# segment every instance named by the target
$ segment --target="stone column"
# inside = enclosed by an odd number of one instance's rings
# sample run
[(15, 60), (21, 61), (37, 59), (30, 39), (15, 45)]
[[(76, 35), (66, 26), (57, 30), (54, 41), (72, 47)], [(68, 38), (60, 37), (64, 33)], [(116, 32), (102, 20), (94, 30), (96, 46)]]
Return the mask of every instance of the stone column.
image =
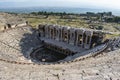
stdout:
[(59, 39), (60, 31), (58, 27), (56, 30), (56, 40), (59, 41)]
[(88, 35), (86, 35), (85, 42), (86, 45), (88, 40)]
[(53, 26), (52, 25), (53, 29), (52, 27), (53, 33), (53, 34), (52, 37), (53, 35), (52, 39), (55, 39), (55, 31)]
[(84, 41), (83, 43), (84, 35), (84, 31), (82, 34), (82, 42), (81, 47), (84, 48)]
[(50, 26), (48, 26), (48, 38), (50, 38)]
[[(86, 36), (86, 40), (84, 45), (85, 47), (85, 49), (90, 49), (91, 41), (92, 37), (91, 36), (93, 35), (93, 31), (87, 31), (85, 32)], [(89, 36), (89, 40), (88, 42), (88, 38)]]
[(67, 34), (67, 42), (69, 45), (69, 30), (66, 30)]
[(49, 27), (46, 25), (45, 26), (45, 37), (47, 38), (48, 33), (47, 29), (48, 30), (47, 28)]
[(50, 34), (50, 40), (52, 38), (51, 33), (51, 28), (49, 28), (49, 33), (50, 31), (49, 36)]
[(91, 34), (89, 44), (91, 48), (91, 46), (92, 36)]
[(56, 35), (56, 30), (55, 25), (52, 26), (53, 32), (53, 38), (55, 41)]
[(76, 38), (75, 45), (78, 46), (78, 39), (79, 31), (81, 30), (77, 29), (76, 32)]
[(54, 33), (52, 26), (52, 24), (49, 28), (49, 31), (50, 39), (53, 39), (53, 31)]
[(60, 41), (62, 41), (62, 26), (60, 29)]
[(75, 32), (74, 28), (71, 28), (70, 31), (70, 35), (69, 44), (74, 45), (75, 45)]
[(47, 29), (51, 26), (47, 25), (46, 28), (46, 34), (45, 34), (48, 39), (49, 37), (49, 29)]

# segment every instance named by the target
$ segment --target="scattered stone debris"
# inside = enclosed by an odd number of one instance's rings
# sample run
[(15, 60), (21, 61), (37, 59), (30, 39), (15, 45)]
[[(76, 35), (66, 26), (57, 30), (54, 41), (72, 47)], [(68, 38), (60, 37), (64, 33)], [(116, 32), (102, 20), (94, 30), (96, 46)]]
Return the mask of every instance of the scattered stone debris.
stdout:
[(7, 13), (0, 13), (0, 31), (1, 31), (12, 28), (23, 26), (27, 25), (27, 21), (24, 21), (26, 20), (18, 16)]

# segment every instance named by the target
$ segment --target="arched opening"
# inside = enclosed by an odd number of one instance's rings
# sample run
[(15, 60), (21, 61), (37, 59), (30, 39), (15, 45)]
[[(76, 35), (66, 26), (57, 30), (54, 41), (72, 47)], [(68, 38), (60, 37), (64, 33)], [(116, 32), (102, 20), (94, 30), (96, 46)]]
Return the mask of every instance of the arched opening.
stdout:
[(64, 35), (64, 41), (67, 42), (68, 40), (68, 34), (66, 32)]
[(83, 42), (86, 43), (86, 34), (84, 32), (83, 38)]
[(97, 46), (98, 44), (99, 36), (95, 34), (92, 36), (91, 45), (91, 47)]
[(11, 24), (7, 24), (8, 28), (11, 28)]
[(4, 26), (4, 30), (8, 29), (7, 28), (7, 26)]
[(80, 35), (82, 34), (78, 35), (78, 44), (81, 45), (83, 40), (82, 39), (82, 35)]

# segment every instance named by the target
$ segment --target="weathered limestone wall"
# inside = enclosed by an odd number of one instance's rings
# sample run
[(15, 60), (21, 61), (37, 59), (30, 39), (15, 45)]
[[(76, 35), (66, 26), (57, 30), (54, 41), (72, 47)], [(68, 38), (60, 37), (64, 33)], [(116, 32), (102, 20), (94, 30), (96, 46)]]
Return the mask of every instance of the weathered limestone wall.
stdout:
[(75, 29), (74, 28), (70, 28), (69, 30), (70, 34), (69, 40), (69, 44), (74, 45), (75, 45)]
[(76, 39), (76, 45), (81, 46), (83, 48), (85, 47), (83, 46), (85, 41), (84, 42), (85, 37), (84, 39), (84, 34), (85, 30), (83, 29), (77, 29), (76, 32), (76, 36), (77, 34)]
[(94, 31), (92, 30), (77, 28), (73, 28), (61, 26), (53, 25), (40, 25), (38, 26), (39, 30), (38, 29), (40, 37), (43, 37), (59, 41), (67, 43), (71, 45), (78, 46), (82, 48), (89, 49), (91, 48), (92, 43), (91, 42), (93, 34)]
[(86, 34), (85, 39), (84, 48), (89, 49), (91, 44), (91, 41), (93, 33), (92, 31), (85, 31), (85, 36)]
[(3, 31), (4, 30), (4, 26), (1, 22), (0, 24), (0, 31)]
[(18, 25), (18, 27), (25, 26), (27, 25), (26, 21), (25, 23), (17, 24), (16, 28)]

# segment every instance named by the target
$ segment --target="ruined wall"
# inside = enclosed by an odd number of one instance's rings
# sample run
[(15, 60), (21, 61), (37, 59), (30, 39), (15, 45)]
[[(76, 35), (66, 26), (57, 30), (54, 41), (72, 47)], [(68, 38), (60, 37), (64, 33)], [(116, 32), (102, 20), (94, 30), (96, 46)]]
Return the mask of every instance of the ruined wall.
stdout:
[[(20, 26), (24, 26), (28, 24), (28, 22), (26, 22), (26, 20), (20, 16), (18, 15), (12, 14), (1, 12), (0, 13), (0, 31), (1, 31), (12, 28), (19, 27)], [(1, 26), (1, 24), (2, 24), (2, 25)]]
[(28, 25), (27, 23), (21, 23), (19, 24), (8, 24), (0, 25), (0, 31), (5, 31), (3, 30), (11, 29), (16, 27), (20, 27)]
[(67, 43), (71, 45), (78, 46), (82, 48), (89, 49), (92, 47), (94, 47), (90, 45), (94, 45), (92, 43), (92, 39), (95, 32), (95, 31), (87, 29), (75, 28), (66, 27), (62, 26), (52, 25), (40, 25), (38, 26), (39, 30), (39, 37), (45, 37), (46, 38), (55, 40), (60, 41)]

